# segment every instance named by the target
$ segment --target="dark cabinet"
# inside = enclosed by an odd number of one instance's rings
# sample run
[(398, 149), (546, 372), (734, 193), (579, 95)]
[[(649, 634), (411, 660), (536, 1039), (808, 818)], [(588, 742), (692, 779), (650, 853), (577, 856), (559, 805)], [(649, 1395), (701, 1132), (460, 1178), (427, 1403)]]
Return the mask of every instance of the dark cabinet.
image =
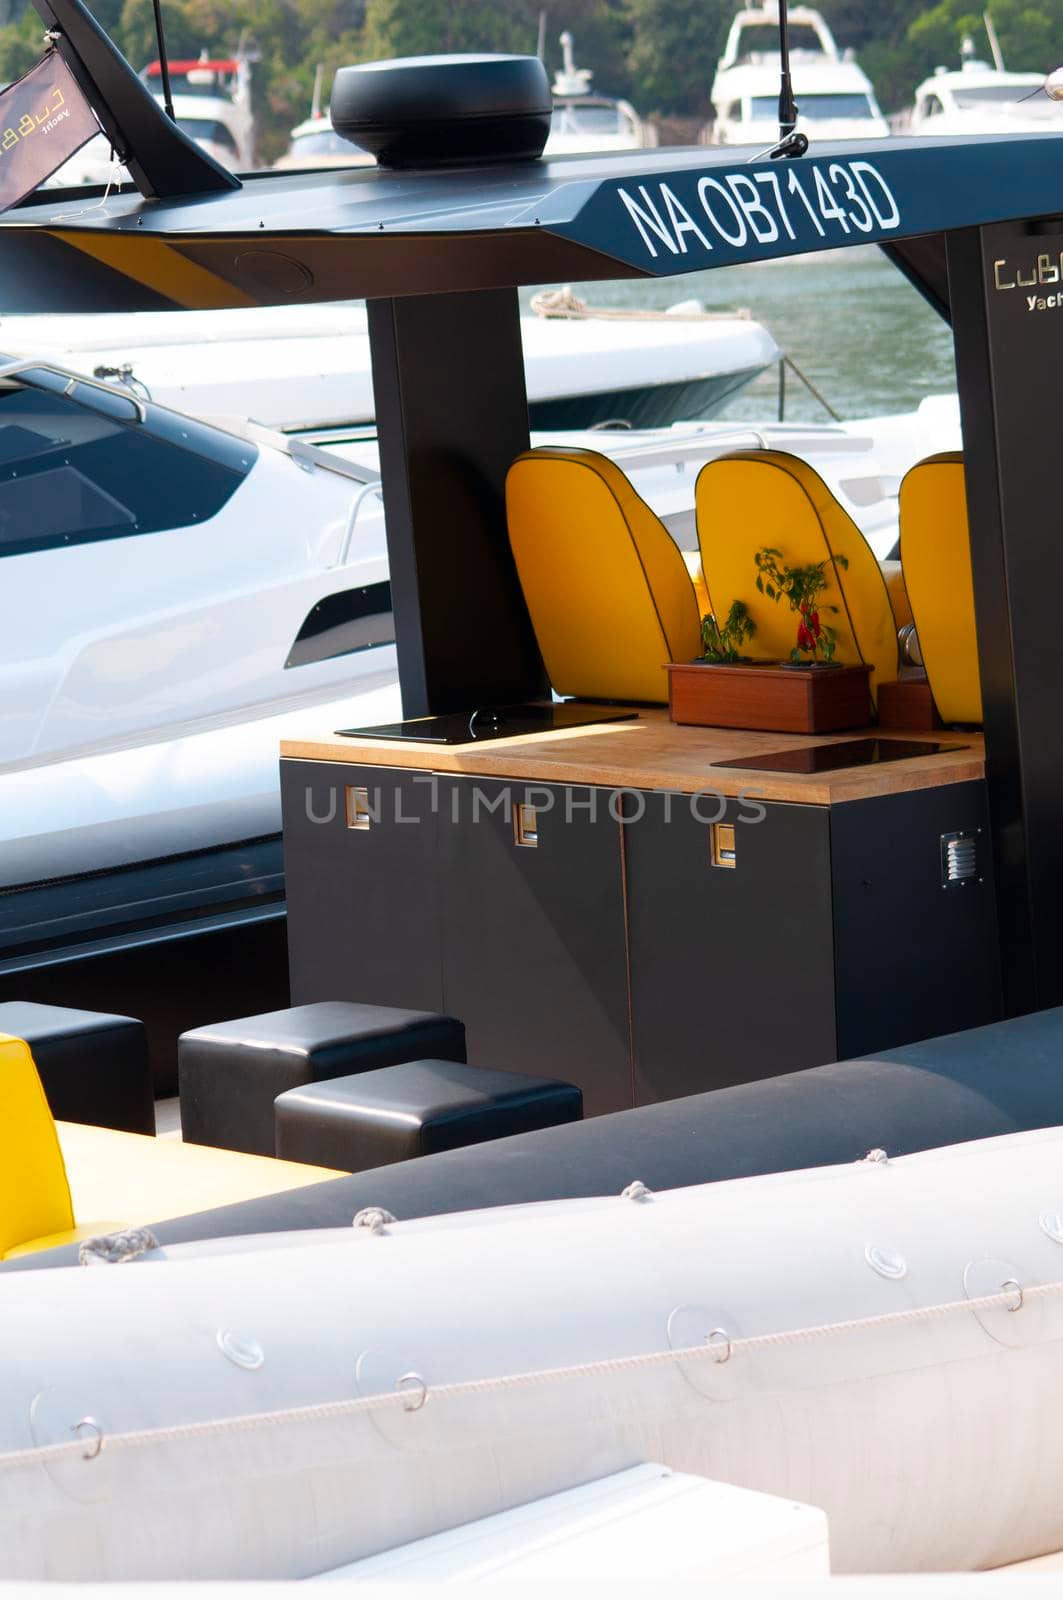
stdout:
[[(986, 787), (978, 781), (854, 801), (831, 809), (832, 898), (835, 923), (835, 970), (839, 1057), (846, 1058), (988, 1024), (1004, 1015)], [(949, 881), (947, 847), (950, 840), (968, 841), (962, 859), (971, 874)]]
[[(996, 924), (983, 783), (966, 783), (823, 806), (484, 779), (309, 761), (284, 761), (282, 781), (293, 1003), (340, 998), (450, 1012), (466, 1024), (470, 1060), (486, 1066), (556, 1076), (580, 1085), (590, 1115), (779, 1074), (990, 1022), (1001, 1010)], [(956, 859), (978, 867), (956, 884), (947, 879), (945, 850), (955, 837), (967, 842)]]
[(621, 827), (610, 791), (465, 779), (441, 780), (439, 843), (443, 972), (447, 1009), (466, 1023), (470, 1060), (500, 1068), (561, 1077), (582, 1088), (587, 1115), (620, 1109), (632, 1105)]
[(282, 761), (281, 782), (292, 1004), (338, 998), (436, 1011), (444, 1009), (440, 946), (435, 787), (426, 777), (395, 768), (372, 768), (306, 761)]
[(625, 831), (635, 1077), (638, 1103), (673, 1098), (827, 1062), (836, 1058), (829, 815), (823, 808), (775, 804), (768, 807), (704, 796), (653, 793), (628, 799), (632, 818)]

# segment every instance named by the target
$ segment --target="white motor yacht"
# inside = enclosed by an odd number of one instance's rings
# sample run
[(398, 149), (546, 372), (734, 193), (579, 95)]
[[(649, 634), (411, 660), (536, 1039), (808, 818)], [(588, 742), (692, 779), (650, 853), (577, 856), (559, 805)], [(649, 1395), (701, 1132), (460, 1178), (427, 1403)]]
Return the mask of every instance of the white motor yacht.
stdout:
[(941, 66), (916, 88), (914, 104), (899, 131), (915, 136), (934, 136), (1055, 131), (1063, 130), (1063, 109), (1045, 93), (1043, 73), (1011, 72), (978, 59), (973, 41), (968, 37), (963, 40), (961, 67), (953, 72)]
[[(841, 55), (828, 25), (817, 10), (800, 5), (789, 11), (792, 77), (798, 108), (797, 129), (816, 140), (864, 139), (888, 136), (889, 127), (877, 104), (871, 83), (849, 52)], [(771, 145), (778, 123), (780, 69), (778, 8), (766, 0), (763, 5), (740, 11), (733, 20), (711, 92), (714, 114), (711, 137), (714, 143)]]
[(564, 63), (556, 74), (552, 89), (554, 108), (550, 132), (544, 152), (545, 157), (598, 153), (653, 147), (657, 145), (657, 134), (652, 125), (643, 121), (627, 101), (591, 91), (592, 70), (575, 66), (572, 34), (566, 30), (560, 37)]
[(368, 152), (363, 152), (335, 131), (327, 112), (319, 111), (292, 128), (288, 148), (273, 164), (276, 170), (304, 170), (313, 168), (366, 166), (374, 164), (374, 158)]
[[(318, 429), (372, 423), (375, 409), (364, 303), (224, 311), (18, 316), (0, 319), (0, 346), (10, 356), (45, 355), (86, 374), (114, 378), (159, 402), (199, 416), (246, 416), (282, 430)], [(781, 356), (769, 330), (746, 314), (705, 314), (688, 304), (673, 314), (595, 314), (569, 296), (521, 319), (533, 427), (586, 428), (617, 420), (635, 427), (665, 426), (677, 420), (709, 417)]]
[[(168, 62), (174, 117), (179, 127), (218, 162), (234, 171), (247, 171), (255, 166), (254, 123), (251, 95), (251, 62), (245, 55), (214, 59), (204, 49), (198, 58)], [(109, 139), (102, 133), (92, 139), (50, 178), (50, 188), (129, 182), (127, 168), (114, 159)], [(157, 99), (163, 99), (161, 62), (154, 60), (139, 74)]]

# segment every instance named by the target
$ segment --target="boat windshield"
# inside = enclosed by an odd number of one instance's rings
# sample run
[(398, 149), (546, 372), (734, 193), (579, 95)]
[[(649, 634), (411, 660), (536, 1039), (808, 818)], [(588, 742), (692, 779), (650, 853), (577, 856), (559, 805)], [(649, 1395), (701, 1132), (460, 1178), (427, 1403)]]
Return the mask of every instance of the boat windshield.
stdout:
[[(138, 409), (130, 394), (74, 384), (73, 395), (65, 391), (72, 380), (45, 370), (35, 370), (26, 385), (14, 382), (0, 386), (0, 559), (100, 540), (186, 527), (207, 519), (221, 509), (247, 474), (229, 463), (204, 456), (201, 442), (215, 438), (183, 417), (171, 422), (168, 413), (156, 412), (152, 421), (132, 425)], [(160, 438), (157, 426), (178, 437)]]
[[(746, 23), (743, 27), (732, 65), (762, 64), (772, 59), (778, 59), (778, 23), (776, 18), (770, 18), (766, 22)], [(791, 22), (789, 28), (789, 45), (791, 57), (802, 55), (822, 61), (828, 58), (820, 35), (810, 24)]]
[(222, 122), (216, 119), (181, 117), (177, 119), (179, 128), (189, 137), (197, 141), (212, 144), (234, 154), (237, 152), (236, 142), (230, 129)]
[(347, 156), (353, 161), (357, 154), (350, 142), (337, 133), (329, 125), (319, 130), (314, 130), (293, 138), (287, 155), (301, 159), (309, 157), (336, 156)]
[[(193, 68), (190, 73), (171, 73), (172, 90), (174, 94), (207, 98), (231, 98), (236, 86), (235, 74), (218, 73), (202, 68)], [(159, 93), (155, 86), (159, 80), (157, 74), (150, 74), (150, 80), (154, 92)]]
[(953, 99), (958, 110), (970, 109), (979, 110), (990, 105), (1008, 108), (1022, 104), (1024, 111), (1034, 114), (1040, 111), (1054, 112), (1054, 105), (1043, 92), (1043, 85), (1039, 82), (1035, 85), (1026, 85), (987, 83), (963, 87), (954, 91)]
[(612, 135), (632, 132), (630, 120), (619, 105), (608, 102), (576, 102), (555, 105), (551, 123), (551, 134), (576, 135)]
[[(798, 89), (797, 96), (799, 115), (805, 121), (844, 119), (873, 119), (874, 113), (868, 94), (863, 93), (834, 93), (802, 94)], [(753, 96), (750, 105), (750, 113), (753, 120), (778, 121), (778, 94), (770, 96)]]

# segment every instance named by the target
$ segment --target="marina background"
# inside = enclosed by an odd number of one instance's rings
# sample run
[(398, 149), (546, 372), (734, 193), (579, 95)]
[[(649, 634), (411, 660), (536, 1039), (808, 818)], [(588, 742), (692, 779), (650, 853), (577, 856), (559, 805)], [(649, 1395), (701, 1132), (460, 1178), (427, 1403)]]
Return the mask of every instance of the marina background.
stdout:
[[(202, 49), (227, 56), (242, 47), (255, 61), (255, 97), (259, 160), (268, 165), (283, 152), (290, 128), (309, 113), (316, 68), (323, 66), (326, 96), (336, 67), (359, 61), (445, 51), (534, 51), (542, 29), (545, 63), (551, 75), (562, 64), (558, 35), (567, 28), (576, 36), (581, 64), (593, 69), (595, 90), (631, 99), (642, 115), (655, 121), (662, 142), (690, 143), (709, 114), (709, 90), (734, 7), (733, 0), (561, 0), (544, 8), (540, 0), (365, 0), (167, 0), (163, 11), (170, 57), (197, 57)], [(965, 34), (984, 42), (981, 5), (968, 0), (893, 0), (886, 6), (866, 0), (824, 0), (820, 8), (842, 48), (855, 50), (885, 112), (897, 111), (910, 102), (915, 85), (938, 65), (956, 66)], [(1046, 71), (1058, 65), (1058, 41), (1063, 35), (1063, 0), (993, 0), (992, 17), (1008, 69)], [(157, 56), (151, 0), (94, 0), (93, 13), (138, 70)], [(41, 23), (27, 0), (0, 0), (0, 81), (10, 81), (30, 68), (41, 54)]]

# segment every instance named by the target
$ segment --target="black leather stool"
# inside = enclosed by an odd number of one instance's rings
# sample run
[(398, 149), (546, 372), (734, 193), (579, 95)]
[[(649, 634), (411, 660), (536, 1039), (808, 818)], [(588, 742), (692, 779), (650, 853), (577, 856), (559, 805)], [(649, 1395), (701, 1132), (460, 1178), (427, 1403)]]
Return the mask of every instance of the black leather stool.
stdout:
[(500, 1071), (444, 1060), (421, 1060), (291, 1089), (276, 1098), (276, 1153), (285, 1159), (354, 1172), (581, 1119), (582, 1093), (575, 1085), (556, 1080)]
[(29, 1002), (0, 1002), (0, 1032), (23, 1039), (30, 1047), (52, 1113), (55, 1119), (151, 1135), (155, 1133), (154, 1098), (144, 1023), (134, 1018)]
[(434, 1055), (447, 1061), (465, 1061), (465, 1027), (455, 1019), (439, 1014), (347, 1002), (321, 1002), (198, 1028), (181, 1035), (178, 1046), (182, 1130), (185, 1141), (272, 1156), (274, 1152), (274, 1100), (285, 1090)]

